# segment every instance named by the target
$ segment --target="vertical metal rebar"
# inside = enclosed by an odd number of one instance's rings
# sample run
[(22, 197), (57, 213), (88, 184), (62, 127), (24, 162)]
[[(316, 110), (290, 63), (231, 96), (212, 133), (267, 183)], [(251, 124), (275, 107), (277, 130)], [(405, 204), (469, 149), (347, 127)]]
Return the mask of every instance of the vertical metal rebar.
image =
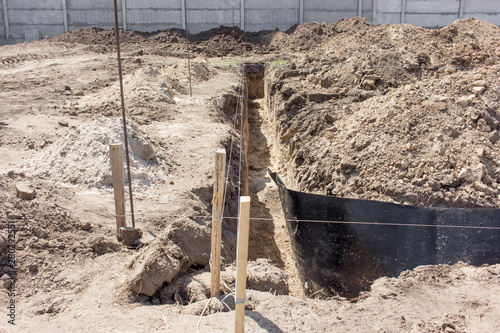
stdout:
[(185, 25), (186, 37), (188, 53), (188, 71), (189, 81), (190, 93), (190, 97), (192, 97), (192, 86), (191, 82), (190, 63), (190, 48), (188, 32), (187, 13), (186, 0), (184, 0), (184, 4), (185, 12), (184, 10), (185, 16)]
[(126, 156), (126, 161), (127, 169), (130, 205), (132, 226), (135, 228), (135, 222), (133, 201), (131, 176), (130, 165), (129, 150), (127, 130), (126, 123), (126, 117), (124, 97), (123, 86), (123, 81), (120, 49), (119, 28), (118, 15), (117, 0), (114, 0), (115, 27), (116, 40), (117, 44), (117, 56), (119, 77), (120, 89), (120, 93), (122, 109), (122, 116), (124, 135), (124, 140)]

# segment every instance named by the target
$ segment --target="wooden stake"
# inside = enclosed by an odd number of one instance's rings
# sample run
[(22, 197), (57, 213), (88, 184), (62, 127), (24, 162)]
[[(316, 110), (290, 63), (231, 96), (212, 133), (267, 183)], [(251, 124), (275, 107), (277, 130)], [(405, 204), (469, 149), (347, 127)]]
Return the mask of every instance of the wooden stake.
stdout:
[(117, 236), (119, 239), (119, 232), (120, 228), (126, 226), (125, 211), (124, 182), (123, 172), (122, 149), (122, 144), (110, 144), (110, 153), (112, 176), (114, 192), (116, 218)]
[(246, 292), (245, 294), (246, 286), (247, 265), (248, 255), (249, 229), (250, 201), (250, 196), (242, 196), (240, 199), (240, 207), (237, 246), (237, 263), (236, 292), (235, 313), (236, 311), (235, 326), (235, 333), (243, 333), (244, 331), (245, 310)]
[(215, 166), (215, 175), (213, 191), (212, 210), (212, 232), (211, 255), (211, 298), (220, 295), (220, 272), (221, 250), (221, 229), (223, 210), (224, 189), (225, 179), (226, 155), (225, 149), (219, 149), (216, 151)]

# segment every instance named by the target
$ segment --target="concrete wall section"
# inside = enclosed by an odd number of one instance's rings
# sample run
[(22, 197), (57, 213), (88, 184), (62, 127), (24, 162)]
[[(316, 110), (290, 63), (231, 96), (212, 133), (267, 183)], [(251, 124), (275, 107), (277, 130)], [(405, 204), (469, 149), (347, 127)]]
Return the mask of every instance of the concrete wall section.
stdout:
[[(37, 1), (23, 0), (7, 0), (8, 16), (10, 34), (10, 38), (17, 40), (24, 41), (27, 31), (30, 36), (39, 36), (42, 38), (46, 36), (53, 36), (64, 33), (62, 10), (62, 4), (61, 0), (41, 0)], [(33, 30), (39, 30), (39, 33), (33, 32)]]
[[(439, 28), (454, 22), (462, 14), (462, 18), (474, 17), (500, 26), (500, 0), (273, 0), (187, 0), (187, 20), (189, 33), (196, 33), (223, 25), (227, 26), (236, 25), (250, 31), (279, 29), (283, 31), (300, 22), (302, 13), (303, 22), (319, 22), (326, 21), (334, 23), (343, 18), (350, 18), (360, 14), (375, 24), (390, 24), (407, 23), (429, 28)], [(10, 40), (0, 40), (1, 44), (23, 41), (34, 36), (53, 36), (66, 32), (66, 25), (69, 30), (98, 26), (104, 28), (114, 28), (113, 0), (0, 0), (0, 38), (6, 38), (6, 26), (3, 11), (3, 3), (7, 3)], [(183, 27), (184, 19), (184, 0), (118, 0), (120, 26), (123, 27), (124, 16), (127, 30), (152, 31)], [(122, 12), (122, 3), (126, 5), (126, 13)]]
[[(286, 30), (292, 26), (299, 23), (300, 1), (298, 0), (277, 0), (273, 1), (265, 0), (245, 0), (245, 30), (253, 31), (264, 30), (272, 30), (278, 28), (282, 31)], [(308, 0), (303, 1), (307, 2)]]
[(3, 5), (3, 1), (0, 1), (0, 39), (5, 38), (6, 38), (5, 23), (4, 18)]
[(158, 1), (153, 4), (149, 2), (141, 0), (127, 0), (126, 3), (127, 27), (128, 30), (142, 31), (151, 31), (162, 30), (170, 28), (179, 28), (182, 22), (181, 11), (181, 0), (172, 0)]
[[(79, 0), (66, 0), (67, 2), (68, 20), (69, 30), (74, 30), (82, 28), (88, 28), (98, 26), (105, 29), (114, 28), (115, 24), (113, 3), (112, 1), (92, 0), (87, 0), (83, 1)], [(117, 1), (118, 5), (120, 26), (122, 26), (121, 1)]]
[(373, 9), (373, 0), (362, 0), (362, 17), (364, 17), (370, 22), (374, 21), (373, 20), (373, 15), (372, 17)]
[(331, 1), (329, 2), (318, 0), (304, 0), (304, 22), (316, 21), (322, 23), (320, 22), (326, 21), (334, 23), (343, 18), (351, 18), (358, 15), (358, 1), (348, 0)]
[(474, 17), (481, 20), (485, 20), (495, 25), (500, 26), (500, 0), (485, 0), (477, 1), (469, 0), (465, 2), (464, 9), (464, 18), (469, 17)]
[(186, 4), (188, 29), (190, 33), (196, 33), (218, 27), (221, 25), (232, 26), (234, 17), (234, 22), (235, 26), (240, 26), (240, 12), (241, 0), (235, 0), (207, 1), (205, 0), (188, 0)]
[[(474, 0), (380, 0), (375, 0), (376, 8), (375, 24), (394, 24), (403, 22), (416, 25), (427, 28), (440, 28), (452, 23), (459, 18), (460, 6), (461, 1), (464, 9), (463, 18), (470, 17), (488, 21), (496, 25), (500, 25), (500, 0), (484, 0), (478, 1)], [(402, 5), (404, 1), (404, 8)]]

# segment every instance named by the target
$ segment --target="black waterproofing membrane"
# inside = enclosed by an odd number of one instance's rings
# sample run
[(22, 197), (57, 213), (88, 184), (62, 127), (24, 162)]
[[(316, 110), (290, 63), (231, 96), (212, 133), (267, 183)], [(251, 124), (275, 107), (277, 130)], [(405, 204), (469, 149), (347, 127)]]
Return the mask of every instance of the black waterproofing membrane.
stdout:
[[(307, 295), (318, 294), (325, 296), (340, 294), (347, 297), (356, 297), (360, 291), (367, 290), (375, 279), (382, 276), (397, 276), (402, 272), (421, 265), (454, 264), (460, 261), (476, 266), (500, 263), (500, 209), (476, 208), (437, 208), (419, 207), (366, 200), (333, 197), (304, 193), (287, 189), (277, 174), (269, 171), (270, 175), (278, 186), (283, 209), (300, 277)], [(320, 222), (297, 222), (297, 220), (371, 222), (375, 224), (355, 224)], [(472, 226), (487, 227), (483, 229), (463, 228), (459, 226)], [(385, 222), (400, 225), (384, 225)]]

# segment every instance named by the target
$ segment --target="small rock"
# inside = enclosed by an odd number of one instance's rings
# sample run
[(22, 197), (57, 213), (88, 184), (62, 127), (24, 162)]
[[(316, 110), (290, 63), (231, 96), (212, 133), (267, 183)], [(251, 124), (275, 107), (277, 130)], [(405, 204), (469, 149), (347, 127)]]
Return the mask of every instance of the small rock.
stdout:
[(16, 185), (16, 189), (17, 197), (24, 200), (32, 200), (35, 196), (35, 191), (31, 183), (27, 182), (21, 182)]
[(484, 184), (480, 182), (475, 182), (473, 185), (477, 190), (482, 192), (486, 194), (492, 195), (496, 195), (497, 194), (496, 191), (485, 184)]
[(0, 277), (0, 285), (4, 287), (2, 288), (9, 289), (11, 287), (13, 279), (7, 274), (5, 274)]
[(491, 129), (486, 120), (482, 118), (477, 121), (477, 126), (478, 130), (482, 131), (483, 132), (490, 132), (491, 130)]
[(439, 179), (439, 183), (441, 187), (457, 187), (461, 184), (460, 183), (457, 178), (453, 175), (449, 174), (451, 175), (444, 175), (440, 181)]
[(363, 88), (365, 90), (371, 90), (375, 89), (376, 85), (376, 80), (371, 78), (364, 78), (361, 83), (361, 88)]
[(459, 172), (458, 177), (461, 180), (472, 182), (480, 182), (484, 175), (486, 170), (484, 165), (480, 163), (475, 169), (464, 168)]
[(123, 244), (127, 246), (131, 246), (135, 245), (135, 241), (140, 237), (142, 233), (140, 230), (130, 227), (122, 227), (119, 229), (119, 233), (120, 239), (122, 243)]
[(488, 185), (492, 184), (492, 181), (490, 177), (487, 173), (484, 173), (484, 174), (481, 180), (483, 183)]
[(482, 114), (481, 115), (482, 117), (491, 128), (494, 129), (498, 126), (498, 121), (490, 115), (488, 111), (484, 110)]
[(470, 94), (472, 95), (463, 96), (458, 99), (458, 101), (461, 106), (465, 107), (471, 104), (475, 98), (476, 96), (474, 94)]
[(15, 207), (13, 203), (11, 202), (6, 201), (6, 202), (3, 203), (6, 208), (9, 209), (14, 209)]
[(354, 146), (357, 151), (360, 151), (367, 147), (371, 144), (371, 140), (367, 138), (358, 138), (355, 142)]
[(489, 139), (492, 144), (495, 144), (500, 138), (500, 134), (498, 130), (494, 130)]
[(18, 220), (23, 218), (23, 216), (19, 214), (12, 212), (8, 211), (7, 214), (7, 218), (11, 220)]
[(64, 87), (65, 92), (66, 91), (71, 91), (71, 87), (66, 85)]
[(68, 122), (63, 121), (59, 121), (58, 124), (63, 127), (68, 127), (69, 123), (68, 125)]
[(386, 118), (391, 119), (395, 116), (396, 116), (397, 113), (395, 109), (391, 108), (387, 111), (386, 116)]
[(412, 181), (412, 184), (416, 186), (421, 186), (427, 182), (427, 178), (425, 177), (423, 178), (417, 178)]
[(401, 162), (400, 165), (403, 170), (407, 169), (409, 166), (409, 162), (406, 160), (405, 160)]
[(86, 223), (82, 225), (82, 229), (87, 231), (91, 229), (92, 227), (92, 225), (88, 222), (86, 222)]
[(431, 181), (429, 185), (430, 185), (431, 189), (434, 191), (439, 191), (437, 190), (441, 189), (441, 185), (436, 181)]
[(34, 272), (38, 271), (38, 266), (35, 264), (30, 264), (28, 268), (30, 272)]
[(485, 87), (474, 87), (473, 86), (472, 91), (475, 95), (478, 95), (482, 93), (485, 89)]
[(439, 95), (436, 95), (432, 98), (437, 102), (446, 102), (448, 101), (448, 97)]
[(473, 86), (476, 87), (482, 87), (486, 86), (486, 81), (484, 80), (477, 80), (473, 82)]
[(326, 78), (320, 81), (320, 83), (321, 87), (325, 88), (329, 88), (333, 83), (330, 79)]
[(480, 114), (477, 110), (473, 110), (468, 113), (469, 118), (473, 121), (476, 122), (477, 122), (480, 116)]

